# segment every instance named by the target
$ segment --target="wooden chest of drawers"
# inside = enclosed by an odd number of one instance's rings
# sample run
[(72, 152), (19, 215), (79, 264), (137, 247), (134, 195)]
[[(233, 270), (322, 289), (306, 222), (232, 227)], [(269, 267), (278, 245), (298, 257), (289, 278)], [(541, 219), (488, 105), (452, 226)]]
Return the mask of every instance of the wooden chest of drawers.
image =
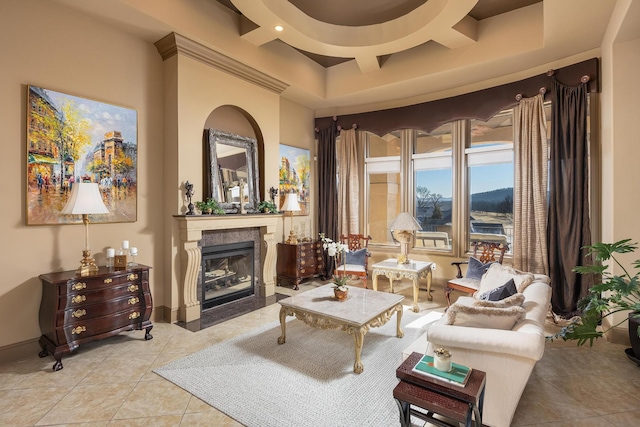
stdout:
[(63, 368), (61, 361), (62, 355), (73, 351), (81, 344), (111, 336), (123, 331), (137, 329), (145, 329), (145, 341), (153, 338), (149, 331), (153, 328), (150, 319), (152, 308), (152, 299), (149, 287), (149, 266), (139, 265), (124, 270), (116, 271), (101, 266), (98, 274), (86, 277), (76, 276), (75, 271), (58, 272), (40, 275), (42, 283), (42, 297), (39, 315), (39, 321), (42, 335), (39, 341), (42, 350), (39, 354), (42, 358), (52, 353), (56, 361), (52, 368), (56, 371)]
[(324, 263), (322, 243), (320, 240), (316, 242), (312, 242), (293, 244), (279, 243), (277, 246), (277, 284), (280, 285), (287, 283), (292, 283), (296, 291), (300, 282), (304, 279), (319, 275), (324, 272)]

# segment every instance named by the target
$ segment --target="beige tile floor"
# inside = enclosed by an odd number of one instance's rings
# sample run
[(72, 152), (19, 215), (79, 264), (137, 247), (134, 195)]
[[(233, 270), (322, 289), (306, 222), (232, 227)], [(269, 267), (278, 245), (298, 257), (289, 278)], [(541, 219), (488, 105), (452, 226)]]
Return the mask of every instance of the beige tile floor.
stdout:
[[(279, 304), (274, 304), (264, 308), (195, 333), (168, 323), (156, 323), (152, 332), (154, 338), (150, 341), (143, 341), (143, 331), (133, 331), (80, 347), (74, 354), (63, 358), (64, 369), (55, 373), (51, 370), (54, 360), (50, 357), (41, 359), (36, 355), (27, 359), (0, 366), (0, 426), (46, 426), (50, 425), (125, 426), (240, 426), (237, 422), (152, 372), (156, 368), (211, 345), (244, 333), (258, 326), (278, 320)], [(515, 426), (640, 426), (640, 368), (628, 360), (623, 351), (626, 347), (598, 341), (594, 347), (576, 347), (574, 343), (548, 343), (543, 359), (537, 364), (525, 390), (514, 418)], [(427, 301), (424, 290), (420, 294), (420, 310), (442, 309), (445, 305), (442, 289), (436, 286), (433, 291), (434, 301)], [(411, 284), (404, 281), (395, 285), (395, 291), (406, 296), (407, 305), (411, 300)], [(388, 290), (386, 279), (380, 279), (380, 290)], [(313, 282), (301, 286), (301, 291), (322, 283)], [(291, 294), (296, 291), (278, 287), (277, 292)]]

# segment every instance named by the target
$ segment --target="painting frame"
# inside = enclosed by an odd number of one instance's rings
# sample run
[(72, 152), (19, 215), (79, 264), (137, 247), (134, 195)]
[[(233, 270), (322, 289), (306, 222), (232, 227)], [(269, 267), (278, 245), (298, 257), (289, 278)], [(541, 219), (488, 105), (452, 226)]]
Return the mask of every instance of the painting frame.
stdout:
[(132, 108), (87, 98), (34, 85), (27, 85), (26, 107), (26, 208), (25, 225), (53, 225), (82, 223), (79, 215), (65, 215), (60, 213), (66, 203), (75, 182), (98, 182), (103, 201), (108, 210), (109, 214), (89, 216), (91, 223), (117, 223), (137, 221), (138, 151), (138, 111)]
[(279, 148), (280, 159), (279, 172), (279, 194), (280, 194), (278, 207), (281, 210), (284, 203), (285, 194), (294, 190), (298, 195), (298, 201), (301, 211), (292, 213), (297, 216), (306, 216), (310, 214), (310, 185), (311, 173), (310, 150), (280, 143)]

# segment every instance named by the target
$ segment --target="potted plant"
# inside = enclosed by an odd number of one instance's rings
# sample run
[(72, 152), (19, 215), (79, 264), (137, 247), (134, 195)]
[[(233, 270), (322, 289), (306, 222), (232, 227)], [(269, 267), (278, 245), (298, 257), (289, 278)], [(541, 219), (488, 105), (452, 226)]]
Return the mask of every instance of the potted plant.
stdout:
[[(589, 341), (593, 346), (593, 340), (601, 337), (610, 329), (623, 323), (626, 319), (620, 321), (608, 329), (604, 330), (600, 327), (601, 319), (622, 311), (629, 311), (629, 336), (633, 347), (627, 351), (629, 357), (631, 349), (635, 355), (636, 363), (640, 357), (640, 259), (630, 263), (635, 271), (621, 264), (615, 255), (634, 252), (637, 248), (637, 243), (629, 243), (631, 239), (626, 239), (613, 243), (597, 243), (586, 247), (588, 251), (587, 256), (594, 255), (594, 265), (574, 267), (573, 271), (582, 274), (594, 274), (600, 279), (598, 283), (591, 287), (587, 295), (579, 302), (578, 306), (582, 311), (581, 316), (572, 322), (551, 338), (561, 338), (565, 340), (577, 340), (577, 345), (582, 345)], [(608, 270), (611, 263), (601, 264), (610, 260), (621, 269), (621, 274), (614, 275)]]
[[(323, 247), (327, 252), (327, 254), (335, 259), (335, 265), (339, 265), (341, 257), (349, 251), (347, 244), (335, 242), (325, 236), (324, 233), (320, 233), (320, 238), (323, 243)], [(346, 262), (342, 263), (345, 269), (343, 275), (333, 275), (332, 282), (334, 285), (334, 294), (337, 300), (345, 300), (348, 296), (348, 288), (346, 285), (348, 278), (346, 274)]]
[(278, 209), (274, 202), (265, 200), (261, 201), (258, 205), (258, 210), (263, 213), (277, 213)]
[(201, 211), (202, 214), (208, 214), (221, 215), (225, 214), (224, 210), (219, 206), (218, 202), (208, 197), (206, 201), (199, 201), (195, 203), (196, 208)]

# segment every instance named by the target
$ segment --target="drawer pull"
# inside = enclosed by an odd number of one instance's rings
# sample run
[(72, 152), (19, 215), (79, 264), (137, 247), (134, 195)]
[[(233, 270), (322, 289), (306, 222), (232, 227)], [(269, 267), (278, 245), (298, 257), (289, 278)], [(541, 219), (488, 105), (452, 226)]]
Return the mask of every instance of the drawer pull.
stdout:
[(133, 280), (137, 280), (138, 278), (138, 274), (131, 273), (127, 275), (127, 280), (131, 281)]
[(138, 291), (139, 288), (138, 285), (137, 285), (131, 284), (133, 285), (128, 286), (128, 288), (127, 288), (129, 292), (134, 292)]
[(112, 283), (113, 280), (111, 278), (107, 278), (104, 280), (104, 284), (107, 284)]
[(301, 257), (305, 257), (307, 256), (306, 253), (307, 252), (301, 251), (300, 255)]
[(135, 319), (139, 317), (140, 317), (140, 312), (132, 312), (134, 313), (130, 313), (128, 317), (131, 320)]
[(84, 289), (86, 289), (87, 286), (86, 283), (82, 282), (79, 282), (72, 285), (72, 290), (76, 291)]
[(85, 309), (78, 309), (72, 313), (72, 317), (77, 318), (79, 318), (87, 314)]
[(81, 333), (86, 331), (86, 327), (84, 326), (78, 326), (72, 329), (72, 335), (80, 334)]
[(300, 272), (304, 274), (305, 272), (306, 274), (306, 269), (301, 269)]
[(139, 303), (139, 298), (137, 297), (133, 297), (129, 299), (128, 302), (129, 305), (133, 305)]
[(300, 265), (306, 265), (306, 261), (304, 260), (300, 260)]
[(86, 296), (84, 295), (77, 295), (73, 297), (71, 301), (73, 302), (71, 303), (78, 303), (86, 301)]

